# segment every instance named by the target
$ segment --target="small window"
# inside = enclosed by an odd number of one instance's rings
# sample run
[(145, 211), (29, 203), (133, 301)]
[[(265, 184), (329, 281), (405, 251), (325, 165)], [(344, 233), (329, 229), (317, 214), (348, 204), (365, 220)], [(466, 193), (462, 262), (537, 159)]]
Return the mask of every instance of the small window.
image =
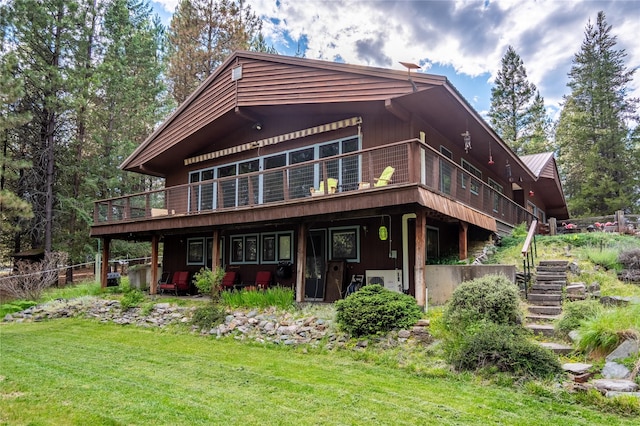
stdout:
[(204, 258), (205, 260), (204, 251), (204, 238), (191, 238), (187, 240), (187, 265), (204, 265)]
[(473, 176), (471, 177), (462, 171), (461, 176), (461, 184), (462, 188), (467, 188), (467, 183), (468, 181), (470, 186), (469, 189), (472, 194), (478, 195), (480, 190), (480, 181), (474, 178), (475, 177), (482, 179), (482, 172), (478, 169), (462, 158), (462, 168)]
[(333, 260), (344, 260), (352, 262), (359, 262), (359, 227), (343, 227), (339, 228), (330, 228), (330, 258)]

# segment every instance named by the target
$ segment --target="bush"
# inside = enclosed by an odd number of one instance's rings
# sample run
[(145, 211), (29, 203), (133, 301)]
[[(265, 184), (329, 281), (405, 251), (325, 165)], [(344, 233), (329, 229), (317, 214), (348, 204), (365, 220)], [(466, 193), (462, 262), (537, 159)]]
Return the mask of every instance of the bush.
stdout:
[(215, 303), (210, 303), (206, 305), (198, 307), (193, 313), (191, 323), (203, 329), (210, 329), (222, 323), (225, 317), (226, 313), (223, 307)]
[(34, 301), (24, 300), (16, 300), (9, 303), (4, 304), (0, 305), (0, 318), (4, 318), (5, 315), (13, 313), (22, 311), (38, 304)]
[(144, 301), (145, 297), (141, 290), (136, 289), (132, 289), (130, 288), (125, 291), (120, 301), (121, 307), (123, 311), (133, 307), (138, 307), (142, 301)]
[(201, 268), (194, 276), (194, 283), (201, 294), (208, 294), (215, 300), (219, 300), (220, 289), (219, 287), (225, 275), (225, 271), (220, 267), (216, 267), (215, 271), (213, 271), (208, 268)]
[(562, 335), (567, 336), (570, 331), (578, 329), (582, 321), (595, 317), (603, 310), (602, 306), (598, 301), (592, 300), (587, 300), (583, 301), (577, 301), (564, 304), (562, 316), (555, 326), (555, 330)]
[(413, 297), (388, 290), (379, 285), (367, 285), (346, 298), (336, 302), (336, 319), (339, 326), (356, 337), (363, 336), (381, 334), (397, 328), (405, 328), (413, 326), (422, 315), (422, 311)]
[(510, 325), (521, 324), (521, 317), (519, 309), (519, 296), (517, 287), (503, 275), (486, 275), (463, 283), (454, 291), (451, 299), (445, 308), (443, 319), (446, 326), (449, 330), (461, 332), (479, 322), (487, 321), (499, 324)]
[(455, 339), (448, 341), (445, 346), (445, 352), (448, 360), (457, 370), (478, 370), (487, 368), (531, 378), (548, 378), (561, 372), (561, 367), (555, 355), (550, 351), (529, 340), (526, 332), (522, 327), (502, 324), (495, 324), (487, 322), (476, 329), (474, 333), (458, 335)]

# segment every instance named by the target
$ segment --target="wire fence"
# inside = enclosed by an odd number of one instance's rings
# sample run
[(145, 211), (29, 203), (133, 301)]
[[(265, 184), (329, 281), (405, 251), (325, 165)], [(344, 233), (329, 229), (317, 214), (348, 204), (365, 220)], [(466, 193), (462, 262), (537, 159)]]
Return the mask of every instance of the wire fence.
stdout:
[[(85, 271), (84, 276), (95, 276), (96, 262), (101, 263), (100, 259), (96, 260), (72, 265), (62, 265), (53, 269), (43, 270), (27, 274), (15, 274), (12, 270), (5, 275), (0, 276), (0, 287), (3, 281), (10, 279), (14, 279), (17, 277), (27, 278), (33, 276), (56, 272), (58, 272), (58, 283), (62, 279), (66, 280), (67, 271), (70, 269), (74, 271), (85, 270), (94, 271), (88, 275)], [(119, 265), (126, 270), (126, 266), (132, 263), (136, 264), (143, 263), (147, 263), (151, 261), (151, 257), (141, 257), (137, 258), (127, 258), (111, 259), (108, 261), (110, 265)]]

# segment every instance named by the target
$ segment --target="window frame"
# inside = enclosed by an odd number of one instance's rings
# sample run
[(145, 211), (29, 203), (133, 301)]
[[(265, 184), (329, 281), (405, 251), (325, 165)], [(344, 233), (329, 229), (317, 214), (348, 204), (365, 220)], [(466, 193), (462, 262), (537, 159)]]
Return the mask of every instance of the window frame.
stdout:
[[(349, 263), (359, 263), (361, 255), (360, 244), (360, 226), (356, 225), (357, 226), (345, 226), (328, 228), (329, 244), (328, 243), (329, 256), (329, 260), (343, 260)], [(354, 256), (336, 256), (335, 252), (335, 242), (334, 237), (343, 234), (353, 234), (355, 239), (354, 244), (354, 249), (355, 251)]]
[(205, 237), (198, 237), (196, 238), (188, 238), (187, 243), (186, 264), (188, 265), (205, 266)]

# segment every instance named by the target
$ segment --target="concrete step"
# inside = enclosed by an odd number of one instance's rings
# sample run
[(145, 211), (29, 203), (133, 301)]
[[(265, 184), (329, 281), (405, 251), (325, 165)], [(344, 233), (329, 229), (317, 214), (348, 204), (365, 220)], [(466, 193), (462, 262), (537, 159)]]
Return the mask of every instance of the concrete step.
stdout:
[(555, 331), (553, 325), (548, 324), (544, 324), (528, 323), (525, 327), (530, 330), (537, 335), (542, 335), (546, 337), (554, 337)]
[(540, 342), (539, 344), (547, 349), (551, 350), (555, 353), (559, 355), (564, 355), (569, 354), (574, 351), (573, 347), (563, 344), (551, 342)]
[(538, 284), (536, 283), (529, 288), (529, 292), (531, 293), (550, 294), (562, 294), (562, 286), (554, 285), (550, 285)]
[(560, 281), (543, 281), (539, 282), (535, 282), (532, 286), (533, 289), (537, 287), (544, 290), (550, 290), (561, 291), (565, 287), (564, 282)]
[(554, 321), (559, 318), (560, 318), (560, 315), (537, 314), (535, 314), (531, 313), (526, 316), (527, 321), (531, 323), (549, 323)]
[(562, 312), (562, 306), (555, 306), (533, 305), (529, 305), (528, 310), (531, 314), (538, 315), (560, 315)]
[(562, 266), (567, 267), (569, 262), (565, 260), (542, 260), (539, 262), (539, 266)]
[(558, 294), (550, 294), (532, 293), (527, 294), (527, 300), (530, 304), (534, 305), (553, 306), (562, 306), (562, 296)]
[(557, 281), (562, 282), (566, 284), (566, 283), (568, 279), (566, 275), (554, 273), (536, 273), (535, 276), (535, 280), (539, 282), (542, 281), (546, 282), (553, 281)]

